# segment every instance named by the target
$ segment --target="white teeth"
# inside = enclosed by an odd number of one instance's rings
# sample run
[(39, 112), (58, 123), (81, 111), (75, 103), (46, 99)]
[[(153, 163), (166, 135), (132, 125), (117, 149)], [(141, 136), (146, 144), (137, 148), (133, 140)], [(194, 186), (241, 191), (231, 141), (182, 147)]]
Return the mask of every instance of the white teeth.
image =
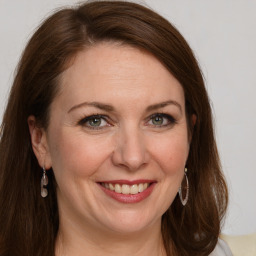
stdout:
[[(115, 190), (115, 186), (114, 188), (113, 184), (110, 183), (109, 185), (109, 189), (113, 191)], [(106, 184), (108, 183), (103, 183)], [(105, 187), (107, 188), (106, 185)]]
[(144, 183), (143, 188), (144, 190), (147, 189), (149, 184), (148, 183)]
[(122, 193), (122, 189), (120, 185), (119, 184), (115, 184), (115, 192), (118, 193)]
[(131, 185), (131, 186), (127, 184), (121, 184), (123, 185), (118, 184), (104, 183), (102, 183), (102, 186), (109, 190), (114, 191), (117, 193), (119, 193), (126, 194), (126, 195), (130, 194), (134, 195), (142, 192), (148, 188), (149, 187), (149, 183), (145, 183), (135, 184)]
[(130, 191), (131, 194), (137, 194), (139, 192), (138, 185), (135, 184), (131, 186)]
[(144, 189), (144, 185), (143, 184), (139, 184), (138, 188), (138, 192), (142, 192)]
[(130, 189), (129, 185), (123, 184), (122, 187), (122, 194), (129, 194), (130, 193)]

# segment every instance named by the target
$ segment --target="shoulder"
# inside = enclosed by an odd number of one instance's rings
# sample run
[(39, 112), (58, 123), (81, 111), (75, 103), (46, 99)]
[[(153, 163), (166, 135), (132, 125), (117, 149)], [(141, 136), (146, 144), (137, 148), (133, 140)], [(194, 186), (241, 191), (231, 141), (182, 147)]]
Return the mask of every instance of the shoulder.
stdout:
[(229, 247), (228, 246), (223, 240), (219, 239), (217, 244), (214, 250), (209, 256), (231, 256), (233, 255)]

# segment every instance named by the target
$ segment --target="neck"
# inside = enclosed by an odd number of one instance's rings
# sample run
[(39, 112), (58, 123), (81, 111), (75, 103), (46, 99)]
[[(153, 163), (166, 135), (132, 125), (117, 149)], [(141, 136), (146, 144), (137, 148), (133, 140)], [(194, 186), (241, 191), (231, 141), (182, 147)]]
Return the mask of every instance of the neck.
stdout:
[(141, 231), (125, 234), (118, 232), (102, 230), (96, 230), (87, 226), (86, 227), (86, 231), (81, 230), (81, 226), (77, 227), (74, 225), (66, 225), (66, 222), (64, 227), (60, 224), (59, 232), (56, 243), (56, 256), (85, 256), (90, 255), (103, 256), (115, 256), (119, 255), (126, 256), (130, 255), (139, 256), (147, 255), (148, 256), (166, 256), (161, 233), (161, 222)]

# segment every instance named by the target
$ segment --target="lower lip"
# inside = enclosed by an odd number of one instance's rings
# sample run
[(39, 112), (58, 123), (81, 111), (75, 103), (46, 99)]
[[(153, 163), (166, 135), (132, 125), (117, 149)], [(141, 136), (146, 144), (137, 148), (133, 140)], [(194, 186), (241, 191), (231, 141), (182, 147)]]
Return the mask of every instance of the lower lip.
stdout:
[(128, 194), (117, 193), (114, 191), (107, 189), (99, 184), (100, 187), (105, 193), (106, 194), (117, 201), (123, 203), (137, 203), (142, 201), (148, 197), (152, 192), (154, 188), (156, 183), (152, 183), (147, 189), (140, 193), (136, 194)]

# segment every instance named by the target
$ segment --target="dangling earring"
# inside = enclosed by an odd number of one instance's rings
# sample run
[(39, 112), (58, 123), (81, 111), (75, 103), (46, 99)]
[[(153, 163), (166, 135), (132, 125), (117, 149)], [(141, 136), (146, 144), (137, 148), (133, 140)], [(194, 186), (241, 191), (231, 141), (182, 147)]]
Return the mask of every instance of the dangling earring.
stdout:
[(48, 177), (47, 177), (45, 168), (43, 166), (43, 175), (41, 179), (41, 195), (44, 199), (48, 194), (48, 192), (47, 188), (44, 187), (47, 186), (48, 182)]
[[(188, 178), (186, 172), (187, 174), (187, 168), (185, 168), (184, 172), (184, 176), (186, 180), (186, 185), (183, 189), (182, 187), (182, 183), (184, 182), (182, 182), (180, 187), (179, 190), (179, 194), (180, 200), (183, 206), (185, 206), (187, 204), (189, 192), (189, 185)], [(185, 199), (182, 194), (182, 193), (185, 189), (186, 190), (186, 194)]]

